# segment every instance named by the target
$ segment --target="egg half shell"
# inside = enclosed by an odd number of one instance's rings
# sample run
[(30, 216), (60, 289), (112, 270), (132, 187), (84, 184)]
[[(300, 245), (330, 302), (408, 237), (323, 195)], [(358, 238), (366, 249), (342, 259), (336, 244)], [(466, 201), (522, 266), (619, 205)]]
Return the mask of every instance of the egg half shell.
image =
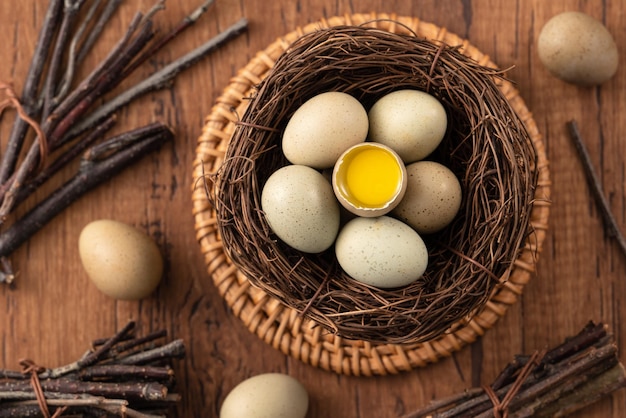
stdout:
[(300, 106), (288, 121), (283, 134), (282, 143), (282, 149), (285, 156), (292, 164), (304, 165), (319, 169), (331, 168), (337, 159), (350, 146), (366, 141), (369, 123), (367, 113), (359, 101), (347, 93), (337, 92), (325, 92), (313, 97)]
[(341, 205), (350, 212), (359, 216), (370, 217), (377, 217), (388, 213), (400, 202), (404, 195), (407, 184), (407, 179), (405, 166), (398, 154), (388, 147), (382, 144), (370, 142), (366, 142), (352, 146), (341, 155), (334, 166), (331, 180), (334, 192)]
[(307, 392), (303, 385), (296, 379), (287, 375), (279, 373), (265, 373), (246, 379), (233, 388), (226, 397), (220, 409), (220, 418), (305, 418), (309, 401)]
[(291, 247), (306, 253), (319, 253), (329, 248), (334, 242), (339, 229), (340, 219), (339, 203), (335, 197), (331, 184), (321, 173), (311, 167), (300, 165), (288, 165), (277, 170), (270, 175), (263, 188), (261, 198), (261, 206), (270, 227), (279, 238)]
[(454, 219), (459, 211), (462, 200), (462, 189), (459, 181), (453, 172), (445, 166), (437, 162), (431, 161), (420, 161), (407, 165), (407, 189), (403, 198), (397, 206), (393, 209), (392, 214), (409, 225), (421, 234), (429, 234), (437, 232), (449, 225)]
[(157, 245), (148, 235), (134, 227), (118, 221), (106, 219), (102, 219), (91, 222), (84, 227), (80, 233), (78, 243), (80, 259), (89, 278), (100, 291), (113, 298), (121, 300), (135, 300), (142, 299), (148, 296), (156, 289), (163, 275), (163, 258)]
[(372, 218), (358, 217), (351, 220), (343, 227), (338, 236), (335, 246), (336, 257), (343, 270), (354, 279), (363, 283), (380, 288), (395, 288), (404, 286), (414, 282), (422, 276), (428, 266), (428, 252), (424, 242), (417, 232), (403, 222), (388, 216)]

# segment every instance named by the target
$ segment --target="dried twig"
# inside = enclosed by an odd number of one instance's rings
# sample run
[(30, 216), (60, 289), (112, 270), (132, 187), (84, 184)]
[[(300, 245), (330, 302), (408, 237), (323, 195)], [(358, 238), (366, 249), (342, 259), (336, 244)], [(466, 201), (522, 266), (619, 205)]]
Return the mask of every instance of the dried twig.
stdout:
[(121, 148), (105, 159), (94, 159), (89, 157), (89, 151), (86, 152), (77, 173), (53, 193), (24, 215), (0, 234), (0, 254), (9, 255), (59, 213), (87, 192), (110, 178), (145, 155), (158, 148), (165, 142), (173, 139), (173, 133), (168, 127), (158, 124), (150, 127), (151, 131), (140, 136), (137, 131), (145, 131), (146, 129), (127, 132), (108, 140), (104, 146), (113, 146), (122, 143), (126, 148)]
[(574, 144), (583, 165), (584, 171), (590, 187), (599, 209), (604, 222), (605, 230), (608, 236), (616, 240), (624, 256), (626, 256), (626, 239), (620, 230), (617, 222), (609, 207), (611, 207), (602, 190), (602, 186), (600, 180), (595, 172), (594, 167), (579, 130), (578, 125), (574, 119), (567, 123), (571, 138)]
[[(131, 130), (108, 140), (102, 145), (95, 145), (112, 126), (118, 110), (143, 94), (168, 87), (179, 73), (245, 30), (248, 22), (242, 19), (222, 33), (118, 94), (107, 102), (102, 103), (102, 97), (112, 91), (138, 68), (173, 39), (190, 27), (210, 8), (214, 0), (205, 0), (168, 33), (160, 37), (154, 21), (156, 13), (164, 7), (162, 0), (144, 14), (138, 12), (125, 33), (105, 58), (77, 85), (73, 85), (74, 73), (121, 2), (117, 0), (87, 2), (83, 0), (51, 0), (20, 99), (14, 94), (1, 104), (0, 108), (11, 106), (19, 111), (0, 163), (0, 225), (12, 220), (0, 234), (0, 260), (7, 267), (7, 257), (53, 217), (82, 195), (173, 137), (171, 130), (160, 123), (155, 132), (148, 132), (156, 126)], [(83, 158), (79, 169), (73, 178), (39, 202), (23, 216), (9, 217), (17, 206), (70, 162), (83, 153)], [(0, 268), (0, 283), (13, 281), (15, 275), (12, 270)], [(36, 140), (28, 145), (25, 140), (30, 125), (36, 132)], [(11, 94), (6, 84), (1, 84), (0, 88)], [(86, 4), (90, 5), (85, 14), (80, 9)]]
[[(44, 399), (37, 401), (32, 383), (23, 372), (0, 370), (0, 417), (30, 416), (35, 417), (43, 416), (44, 408), (52, 414), (62, 409), (68, 414), (80, 414), (85, 417), (120, 416), (145, 418), (165, 416), (165, 412), (180, 400), (180, 396), (172, 392), (174, 381), (174, 371), (167, 363), (174, 358), (182, 358), (184, 354), (184, 346), (179, 339), (163, 345), (154, 345), (154, 338), (157, 334), (162, 338), (166, 334), (162, 331), (152, 334), (147, 345), (145, 337), (139, 339), (133, 335), (136, 323), (130, 322), (124, 328), (101, 344), (97, 349), (90, 350), (87, 355), (70, 364), (53, 369), (44, 369), (37, 373), (38, 384), (43, 391)], [(143, 357), (133, 355), (112, 357), (108, 353), (125, 351), (121, 347), (130, 343), (140, 349), (140, 353), (149, 353)], [(153, 359), (146, 365), (142, 364), (148, 358)], [(176, 351), (171, 350), (172, 345), (179, 347)]]
[(626, 372), (617, 357), (617, 349), (612, 335), (608, 334), (605, 324), (595, 324), (590, 322), (575, 336), (568, 339), (542, 356), (536, 364), (532, 357), (520, 356), (506, 366), (493, 384), (485, 388), (473, 388), (445, 399), (434, 401), (431, 405), (403, 416), (403, 418), (481, 418), (506, 416), (510, 418), (562, 416), (581, 409), (621, 388), (626, 387)]
[[(25, 81), (22, 93), (22, 105), (29, 116), (33, 116), (36, 112), (38, 104), (38, 86), (40, 82), (48, 56), (50, 47), (54, 38), (62, 12), (63, 0), (51, 0), (48, 7), (42, 29), (41, 29), (33, 57)], [(0, 163), (0, 184), (4, 184), (11, 175), (16, 165), (18, 158), (28, 127), (24, 119), (16, 117), (8, 142)]]
[(204, 56), (222, 45), (233, 37), (245, 31), (248, 23), (246, 19), (240, 19), (220, 34), (195, 50), (189, 53), (163, 68), (138, 84), (109, 101), (105, 103), (97, 110), (90, 115), (79, 122), (68, 133), (68, 137), (73, 137), (80, 134), (89, 129), (100, 121), (141, 95), (160, 89), (167, 87), (178, 74), (178, 73), (194, 64)]

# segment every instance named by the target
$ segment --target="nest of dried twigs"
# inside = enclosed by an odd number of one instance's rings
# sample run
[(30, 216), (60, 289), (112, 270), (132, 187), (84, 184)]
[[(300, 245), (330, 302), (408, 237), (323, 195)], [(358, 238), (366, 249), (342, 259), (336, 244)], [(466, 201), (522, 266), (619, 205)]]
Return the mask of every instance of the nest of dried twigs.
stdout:
[[(225, 252), (250, 282), (339, 336), (373, 342), (394, 343), (426, 341), (456, 329), (481, 310), (496, 287), (503, 283), (530, 232), (529, 221), (537, 178), (537, 155), (525, 126), (498, 87), (503, 73), (480, 65), (454, 47), (417, 37), (363, 27), (337, 26), (303, 35), (280, 57), (269, 74), (260, 84), (231, 139), (223, 164), (214, 177), (213, 199)], [(341, 91), (351, 94), (368, 107), (382, 95), (402, 88), (420, 89), (438, 98), (447, 110), (449, 125), (447, 134), (439, 148), (429, 159), (437, 160), (453, 170), (462, 183), (463, 199), (461, 211), (454, 222), (440, 233), (424, 237), (430, 254), (429, 267), (421, 279), (406, 287), (395, 290), (379, 290), (353, 280), (340, 269), (332, 249), (316, 255), (302, 253), (283, 243), (271, 232), (260, 206), (261, 190), (267, 178), (277, 169), (288, 164), (281, 151), (281, 134), (289, 118), (299, 106), (314, 95), (327, 91)]]

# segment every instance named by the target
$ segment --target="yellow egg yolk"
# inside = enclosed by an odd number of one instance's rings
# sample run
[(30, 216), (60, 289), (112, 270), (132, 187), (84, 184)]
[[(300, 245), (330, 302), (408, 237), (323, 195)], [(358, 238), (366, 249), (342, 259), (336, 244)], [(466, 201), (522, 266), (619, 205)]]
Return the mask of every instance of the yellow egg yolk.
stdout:
[(345, 161), (346, 166), (344, 190), (346, 197), (356, 205), (375, 208), (383, 206), (393, 199), (400, 186), (402, 173), (397, 160), (392, 154), (385, 150), (377, 147), (366, 147)]

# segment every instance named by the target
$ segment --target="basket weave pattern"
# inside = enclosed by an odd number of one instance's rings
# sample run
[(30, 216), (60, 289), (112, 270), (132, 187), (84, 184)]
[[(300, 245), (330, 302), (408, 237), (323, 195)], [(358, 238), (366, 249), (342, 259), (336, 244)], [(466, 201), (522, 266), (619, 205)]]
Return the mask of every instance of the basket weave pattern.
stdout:
[[(532, 234), (526, 238), (517, 258), (500, 280), (501, 284), (490, 293), (481, 310), (470, 319), (457, 321), (449, 332), (420, 342), (406, 344), (378, 343), (343, 338), (328, 331), (310, 319), (299, 315), (297, 310), (287, 306), (272, 293), (254, 286), (226, 254), (219, 231), (218, 218), (203, 189), (195, 187), (192, 196), (197, 235), (209, 273), (222, 296), (251, 331), (282, 352), (312, 365), (344, 374), (367, 375), (395, 373), (434, 362), (473, 341), (493, 325), (517, 299), (534, 271), (535, 261), (545, 235), (549, 208), (549, 175), (543, 143), (532, 118), (515, 89), (507, 81), (500, 81), (499, 88), (526, 127), (537, 154), (536, 170), (538, 175), (532, 211), (529, 217)], [(485, 67), (496, 67), (486, 57), (468, 43), (443, 29), (417, 19), (382, 14), (337, 17), (300, 28), (280, 39), (258, 54), (238, 74), (220, 97), (206, 121), (196, 152), (197, 156), (194, 166), (194, 180), (217, 172), (224, 162), (225, 155), (239, 118), (246, 112), (250, 102), (246, 99), (254, 94), (255, 87), (265, 79), (283, 53), (301, 36), (319, 29), (338, 26), (366, 24), (391, 33), (415, 34), (450, 45), (459, 46), (459, 50)]]

